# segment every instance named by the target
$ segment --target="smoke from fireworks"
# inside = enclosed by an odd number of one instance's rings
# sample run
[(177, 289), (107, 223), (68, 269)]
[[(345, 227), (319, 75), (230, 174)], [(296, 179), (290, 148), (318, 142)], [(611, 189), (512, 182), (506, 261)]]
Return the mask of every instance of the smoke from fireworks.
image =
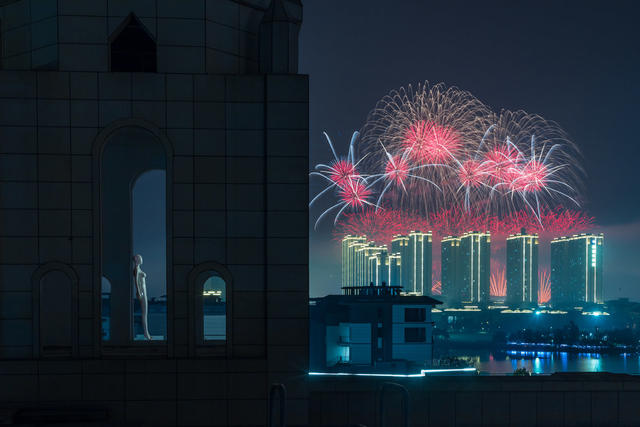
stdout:
[(528, 211), (521, 211), (510, 214), (502, 218), (479, 215), (465, 212), (459, 209), (444, 210), (424, 217), (399, 210), (387, 209), (375, 209), (371, 207), (361, 211), (348, 213), (339, 220), (334, 232), (336, 238), (341, 239), (346, 235), (366, 235), (368, 239), (380, 244), (389, 244), (394, 235), (401, 234), (405, 235), (414, 230), (431, 231), (440, 236), (457, 235), (473, 230), (488, 231), (494, 236), (504, 236), (517, 233), (524, 227), (528, 232), (537, 233), (543, 236), (554, 236), (560, 234), (578, 233), (591, 229), (594, 224), (594, 218), (580, 211), (558, 209), (541, 211), (540, 218)]

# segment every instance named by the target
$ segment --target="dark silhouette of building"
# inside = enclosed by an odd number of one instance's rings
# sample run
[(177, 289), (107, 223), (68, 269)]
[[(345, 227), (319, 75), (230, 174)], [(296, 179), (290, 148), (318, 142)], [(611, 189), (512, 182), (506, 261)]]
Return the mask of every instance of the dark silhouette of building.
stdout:
[(343, 289), (344, 295), (332, 295), (312, 300), (310, 311), (312, 333), (310, 370), (318, 372), (345, 372), (414, 374), (431, 366), (433, 353), (431, 310), (433, 306), (442, 303), (428, 296), (400, 295), (401, 287), (375, 286)]
[[(0, 2), (2, 51), (0, 88), (0, 401), (8, 403), (8, 418), (21, 420), (84, 419), (107, 414), (110, 425), (265, 425), (269, 383), (282, 382), (292, 390), (305, 388), (308, 354), (308, 77), (298, 74), (298, 34), (303, 17), (300, 0), (129, 0), (54, 1), (7, 0)], [(135, 297), (132, 257), (138, 253), (144, 258), (151, 341), (140, 332), (142, 298)], [(291, 407), (307, 407), (307, 393), (289, 393)], [(292, 424), (308, 423), (305, 410), (288, 415)]]

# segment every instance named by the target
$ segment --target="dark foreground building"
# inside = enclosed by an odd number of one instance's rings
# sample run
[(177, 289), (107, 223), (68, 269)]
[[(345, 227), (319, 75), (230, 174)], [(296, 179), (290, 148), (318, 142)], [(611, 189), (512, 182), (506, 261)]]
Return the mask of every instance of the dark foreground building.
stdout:
[[(0, 376), (0, 424), (18, 414), (26, 422), (64, 407), (72, 419), (78, 405), (92, 405), (97, 420), (107, 410), (111, 425), (265, 425), (269, 383), (282, 381), (290, 388), (291, 422), (306, 423), (307, 395), (303, 388), (308, 357), (308, 212), (308, 79), (297, 71), (302, 6), (299, 0), (122, 0), (7, 0), (1, 2), (2, 70), (0, 74)], [(133, 256), (142, 255), (148, 295), (137, 296), (134, 289), (145, 277), (134, 272)], [(144, 317), (149, 322), (149, 339), (145, 336)]]
[(371, 286), (348, 288), (345, 295), (331, 295), (313, 300), (310, 309), (311, 336), (310, 351), (310, 367), (311, 371), (330, 372), (353, 372), (414, 373), (432, 366), (433, 350), (431, 308), (441, 303), (428, 296), (404, 295), (399, 294), (401, 287)]

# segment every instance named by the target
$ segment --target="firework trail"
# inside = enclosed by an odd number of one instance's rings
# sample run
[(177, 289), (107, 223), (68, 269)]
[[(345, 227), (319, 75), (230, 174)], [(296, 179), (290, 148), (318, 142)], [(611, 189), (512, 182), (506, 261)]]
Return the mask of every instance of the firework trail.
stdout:
[(426, 83), (393, 91), (381, 99), (369, 114), (363, 129), (358, 151), (368, 156), (365, 168), (372, 174), (385, 169), (390, 156), (404, 159), (413, 176), (406, 178), (401, 192), (399, 188), (389, 188), (388, 197), (395, 207), (420, 213), (426, 213), (450, 207), (452, 195), (456, 198), (458, 168), (460, 164), (459, 159), (475, 148), (490, 124), (490, 110), (470, 93), (454, 87), (447, 88), (444, 84), (430, 85)]
[(504, 267), (502, 267), (496, 271), (492, 272), (490, 276), (490, 295), (496, 297), (506, 297), (507, 291), (507, 284), (505, 271)]
[(537, 115), (521, 111), (513, 112), (504, 109), (497, 117), (491, 127), (485, 134), (479, 148), (483, 162), (480, 168), (484, 173), (491, 188), (488, 195), (490, 199), (493, 213), (499, 216), (521, 210), (528, 210), (535, 214), (541, 223), (541, 210), (568, 204), (576, 209), (580, 207), (581, 176), (584, 174), (577, 161), (579, 154), (577, 148), (569, 139), (566, 134), (556, 123), (548, 121)]
[(550, 274), (548, 270), (541, 270), (539, 274), (538, 293), (538, 304), (545, 304), (549, 302), (551, 298)]
[(437, 281), (439, 280), (433, 282), (431, 291), (432, 295), (441, 295), (442, 293), (442, 286), (441, 281)]
[(366, 206), (405, 211), (425, 218), (434, 215), (449, 216), (448, 212), (461, 211), (473, 217), (485, 217), (485, 222), (509, 220), (526, 210), (528, 219), (535, 219), (539, 226), (544, 226), (544, 215), (555, 209), (568, 207), (580, 209), (583, 171), (579, 165), (579, 151), (558, 125), (539, 116), (521, 111), (514, 112), (506, 110), (496, 113), (468, 92), (441, 84), (432, 86), (426, 83), (394, 90), (380, 100), (369, 114), (357, 144), (355, 132), (346, 158), (338, 157), (328, 136), (327, 141), (333, 153), (333, 160), (328, 164), (318, 164), (312, 174), (323, 178), (328, 185), (311, 202), (332, 191), (340, 200), (318, 219), (337, 209), (335, 222), (345, 210), (356, 211)]
[(317, 176), (321, 178), (325, 181), (326, 187), (315, 196), (309, 203), (310, 208), (319, 198), (332, 191), (338, 196), (338, 202), (327, 209), (319, 216), (315, 224), (315, 228), (322, 218), (332, 212), (338, 210), (334, 220), (334, 224), (337, 222), (341, 214), (349, 208), (354, 209), (362, 208), (366, 206), (375, 206), (368, 200), (372, 197), (372, 192), (368, 187), (365, 179), (357, 170), (359, 163), (354, 160), (354, 142), (358, 136), (358, 132), (354, 132), (351, 139), (347, 156), (345, 157), (339, 157), (329, 136), (325, 132), (324, 135), (333, 155), (333, 160), (328, 164), (319, 164), (315, 166), (315, 170), (310, 173), (310, 176)]

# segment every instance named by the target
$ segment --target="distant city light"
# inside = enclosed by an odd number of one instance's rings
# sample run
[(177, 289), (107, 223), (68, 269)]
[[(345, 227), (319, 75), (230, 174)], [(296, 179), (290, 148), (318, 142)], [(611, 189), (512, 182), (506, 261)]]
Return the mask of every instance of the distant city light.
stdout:
[(403, 374), (381, 373), (361, 373), (339, 372), (308, 372), (308, 375), (313, 376), (352, 376), (375, 377), (389, 377), (412, 378), (424, 377), (429, 374), (436, 373), (444, 373), (467, 372), (477, 372), (477, 368), (453, 368), (449, 369), (421, 369), (420, 373), (412, 374)]

